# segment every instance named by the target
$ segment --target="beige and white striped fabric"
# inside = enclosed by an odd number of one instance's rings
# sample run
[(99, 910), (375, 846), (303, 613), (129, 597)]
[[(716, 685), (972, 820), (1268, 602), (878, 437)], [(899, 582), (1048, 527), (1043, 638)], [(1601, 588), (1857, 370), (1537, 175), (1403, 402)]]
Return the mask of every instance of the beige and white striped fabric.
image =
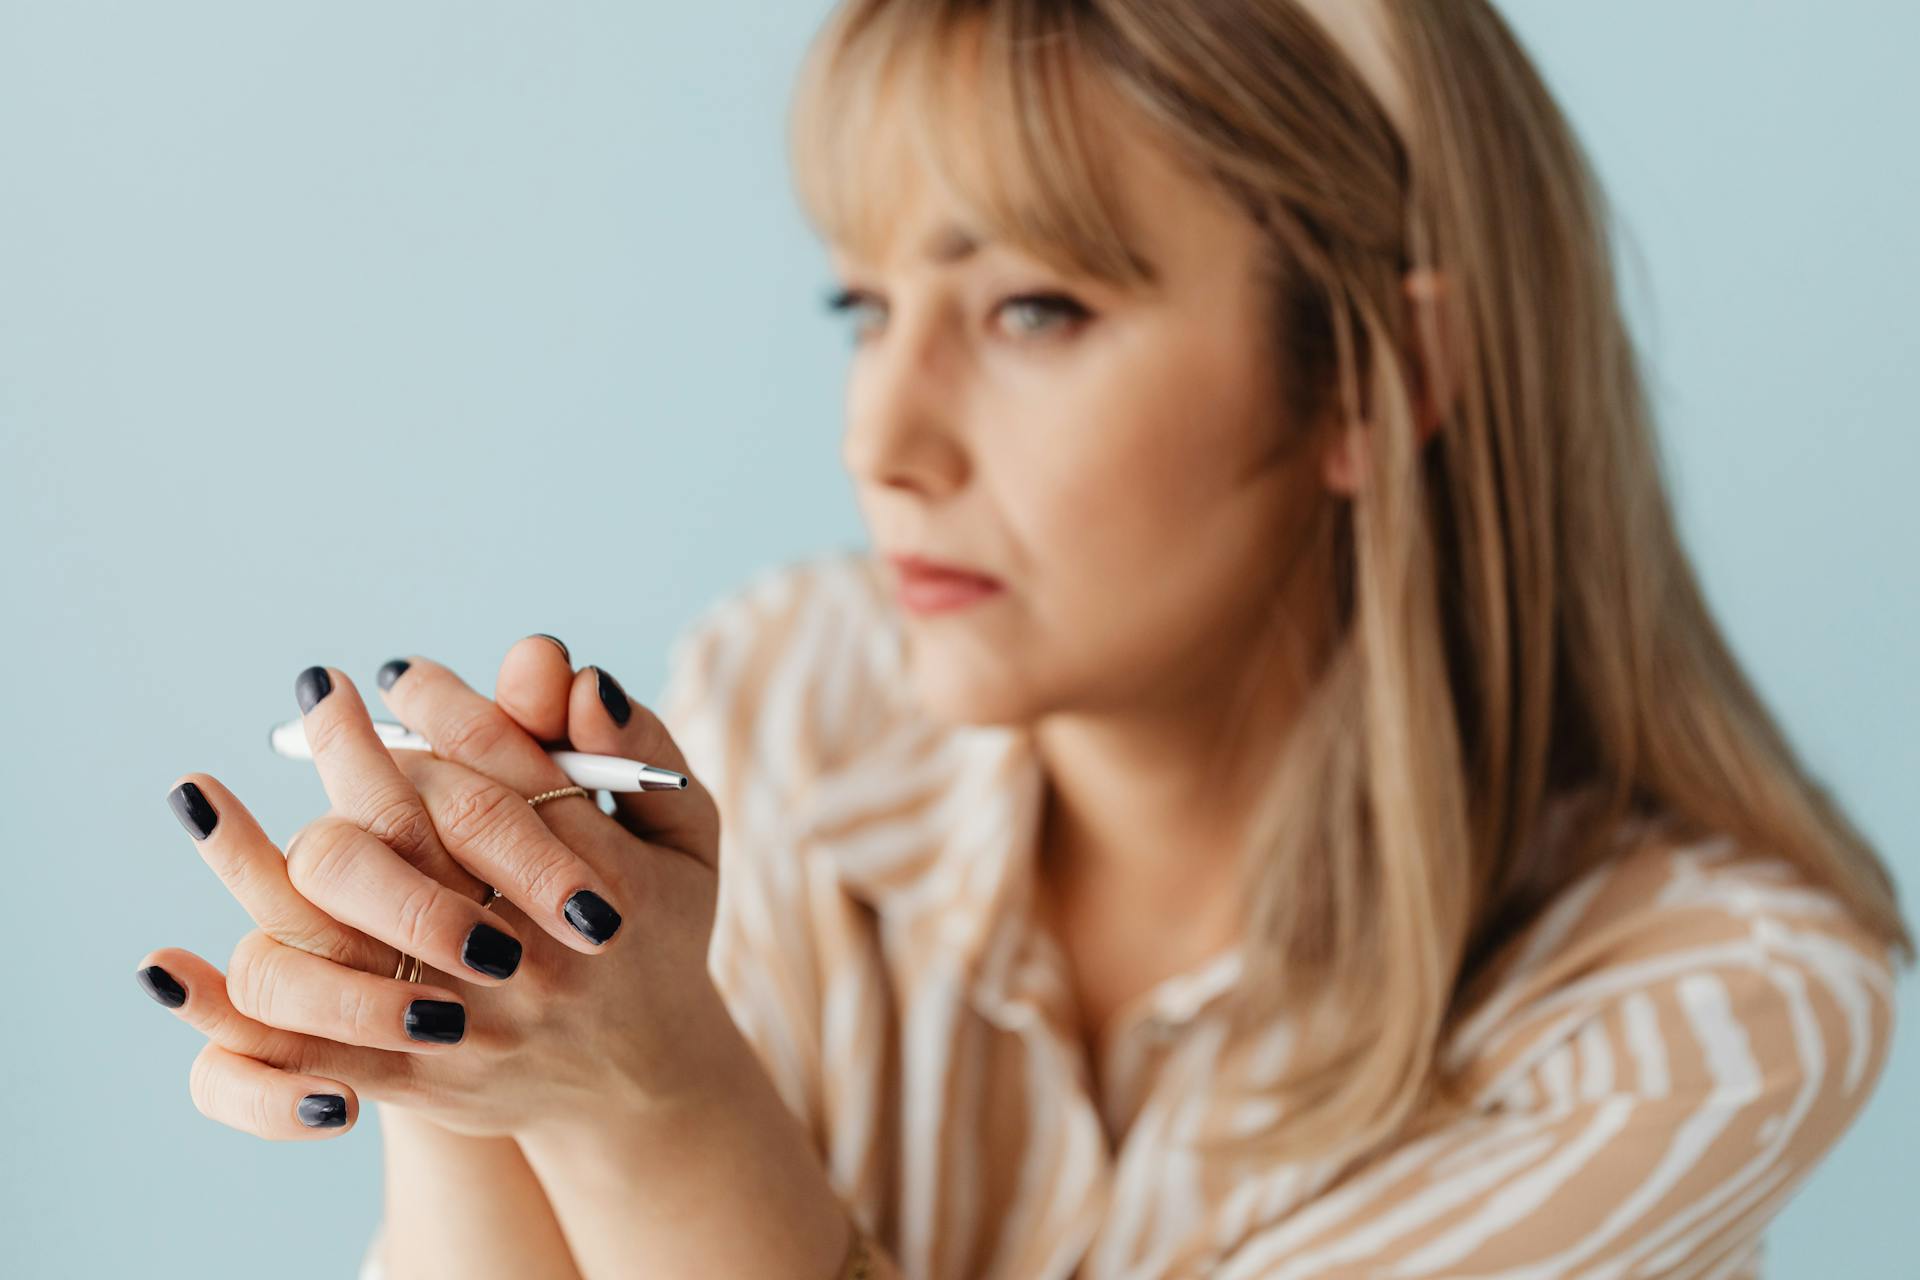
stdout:
[(680, 637), (657, 709), (723, 810), (721, 897), (710, 968), (788, 1105), (808, 1124), (833, 1183), (883, 1249), (882, 1271), (927, 1280), (1060, 1277), (1356, 1280), (1360, 1277), (1752, 1277), (1760, 1274), (1761, 1230), (1861, 1109), (1887, 1058), (1893, 1015), (1891, 957), (1784, 864), (1712, 842), (1633, 853), (1574, 885), (1502, 957), (1498, 992), (1448, 1045), (1480, 1103), (1474, 1119), (1360, 1161), (1291, 1163), (1191, 1149), (1203, 1120), (1255, 1133), (1275, 1117), (1259, 1091), (1286, 1062), (1290, 1027), (1234, 1038), (1220, 1013), (1241, 969), (1237, 951), (1161, 984), (1121, 1011), (1101, 1041), (1098, 1074), (1089, 1075), (1060, 950), (1029, 916), (1041, 776), (1024, 730), (938, 724), (914, 712), (885, 568), (863, 551), (839, 551), (771, 568), (705, 610)]

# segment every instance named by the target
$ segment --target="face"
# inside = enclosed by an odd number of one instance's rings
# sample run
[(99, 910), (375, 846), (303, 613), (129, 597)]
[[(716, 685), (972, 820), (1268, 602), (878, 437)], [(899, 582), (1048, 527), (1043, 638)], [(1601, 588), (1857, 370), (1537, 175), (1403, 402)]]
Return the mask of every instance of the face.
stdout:
[(915, 695), (932, 715), (957, 722), (1020, 723), (1055, 712), (1197, 707), (1228, 698), (1232, 679), (1255, 655), (1283, 602), (1281, 578), (1326, 487), (1281, 411), (1272, 323), (1258, 265), (1261, 232), (1236, 204), (1154, 147), (1145, 128), (1114, 129), (1110, 160), (1138, 253), (1154, 266), (1154, 285), (1124, 288), (1061, 274), (1003, 244), (987, 243), (950, 261), (930, 261), (922, 251), (961, 219), (929, 175), (891, 169), (909, 187), (882, 260), (865, 260), (835, 246), (833, 263), (850, 303), (853, 342), (842, 453), (877, 553), (920, 556), (991, 576), (1001, 589), (958, 607), (927, 613), (900, 603)]

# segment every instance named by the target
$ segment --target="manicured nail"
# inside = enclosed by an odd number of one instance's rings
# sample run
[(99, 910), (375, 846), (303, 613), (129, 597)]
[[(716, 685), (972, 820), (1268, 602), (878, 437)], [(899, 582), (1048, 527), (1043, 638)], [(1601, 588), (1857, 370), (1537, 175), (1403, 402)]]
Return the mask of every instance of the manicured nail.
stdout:
[(298, 674), (295, 684), (295, 692), (303, 714), (308, 712), (332, 690), (332, 683), (328, 672), (322, 666), (311, 666)]
[(408, 1005), (405, 1016), (405, 1028), (408, 1036), (417, 1041), (446, 1044), (458, 1043), (464, 1035), (466, 1020), (466, 1009), (459, 1002), (421, 999), (413, 1001)]
[(515, 971), (522, 955), (522, 944), (518, 939), (484, 922), (474, 924), (463, 944), (461, 959), (468, 967), (489, 976), (501, 979), (507, 978)]
[(395, 681), (409, 668), (410, 663), (403, 659), (392, 659), (379, 668), (376, 677), (379, 687), (383, 690), (389, 690)]
[(582, 889), (573, 894), (566, 902), (563, 909), (568, 922), (581, 934), (596, 945), (603, 944), (612, 937), (622, 922), (618, 912), (591, 890)]
[(609, 715), (618, 726), (624, 726), (631, 716), (631, 704), (616, 680), (596, 665), (595, 670), (597, 692)]
[(323, 1128), (340, 1127), (345, 1125), (348, 1117), (344, 1096), (336, 1094), (310, 1094), (303, 1096), (298, 1105), (298, 1115), (302, 1124), (308, 1127)]
[(218, 815), (197, 785), (190, 781), (177, 785), (168, 795), (169, 805), (182, 826), (197, 840), (203, 841), (211, 834), (218, 822)]
[(172, 975), (158, 965), (151, 965), (136, 971), (136, 977), (143, 989), (157, 1002), (170, 1008), (177, 1008), (185, 1003), (187, 996), (186, 990)]
[(536, 637), (548, 640), (559, 648), (564, 658), (570, 662), (570, 653), (567, 647), (558, 637), (545, 633), (533, 633)]

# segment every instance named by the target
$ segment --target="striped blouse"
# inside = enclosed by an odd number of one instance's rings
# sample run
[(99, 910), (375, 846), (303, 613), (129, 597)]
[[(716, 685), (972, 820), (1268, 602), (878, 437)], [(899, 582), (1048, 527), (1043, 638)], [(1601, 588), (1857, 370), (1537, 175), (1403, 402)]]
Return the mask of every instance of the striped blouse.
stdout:
[(1496, 989), (1444, 1048), (1477, 1102), (1472, 1118), (1365, 1158), (1290, 1162), (1195, 1147), (1190, 1138), (1208, 1124), (1254, 1135), (1276, 1114), (1259, 1092), (1286, 1065), (1289, 1026), (1232, 1034), (1221, 1009), (1241, 970), (1237, 949), (1160, 983), (1118, 1010), (1090, 1072), (1062, 950), (1032, 914), (1042, 773), (1023, 729), (938, 723), (913, 708), (885, 567), (865, 552), (839, 551), (770, 568), (708, 607), (677, 640), (657, 709), (722, 808), (721, 890), (709, 965), (725, 1000), (789, 1106), (810, 1129), (831, 1181), (875, 1242), (881, 1270), (922, 1280), (1369, 1277), (1757, 1277), (1763, 1229), (1864, 1105), (1886, 1061), (1894, 1017), (1892, 956), (1784, 862), (1714, 841), (1647, 843), (1571, 885), (1500, 955)]

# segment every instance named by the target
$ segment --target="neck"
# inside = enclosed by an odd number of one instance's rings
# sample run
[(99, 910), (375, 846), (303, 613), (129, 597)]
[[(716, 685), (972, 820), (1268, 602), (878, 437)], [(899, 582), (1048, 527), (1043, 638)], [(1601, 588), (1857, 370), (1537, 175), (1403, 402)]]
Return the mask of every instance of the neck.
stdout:
[[(1119, 910), (1150, 910), (1163, 919), (1193, 920), (1195, 928), (1221, 933), (1237, 923), (1238, 875), (1249, 819), (1318, 665), (1285, 653), (1255, 650), (1266, 657), (1251, 667), (1199, 661), (1182, 664), (1195, 678), (1161, 685), (1153, 697), (1125, 707), (1054, 713), (1035, 723), (1034, 740), (1047, 780), (1040, 848), (1042, 877), (1060, 901), (1094, 898)], [(1297, 632), (1287, 638), (1297, 646), (1304, 636)]]

